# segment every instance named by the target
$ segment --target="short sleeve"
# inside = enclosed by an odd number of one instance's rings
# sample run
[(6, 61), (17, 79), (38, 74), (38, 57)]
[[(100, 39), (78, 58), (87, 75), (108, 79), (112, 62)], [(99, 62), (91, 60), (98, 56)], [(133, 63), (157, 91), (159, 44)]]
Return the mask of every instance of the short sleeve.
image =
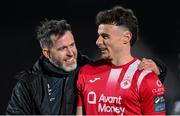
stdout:
[(163, 85), (156, 74), (152, 72), (148, 73), (148, 74), (143, 77), (145, 78), (143, 78), (139, 88), (140, 99), (142, 112), (144, 114), (148, 114), (148, 115), (152, 114), (161, 115), (165, 115), (165, 99), (164, 92), (165, 90)]

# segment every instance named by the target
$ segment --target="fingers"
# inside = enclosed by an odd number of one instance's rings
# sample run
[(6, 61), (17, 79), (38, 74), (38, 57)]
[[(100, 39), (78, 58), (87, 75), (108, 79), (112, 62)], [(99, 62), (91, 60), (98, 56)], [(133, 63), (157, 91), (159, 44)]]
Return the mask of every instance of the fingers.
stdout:
[(153, 69), (154, 65), (151, 63), (146, 62), (142, 62), (139, 66), (139, 68), (140, 70), (145, 69)]
[(159, 75), (160, 73), (158, 68), (154, 61), (150, 59), (143, 58), (139, 66), (138, 67), (139, 70), (143, 70), (142, 69), (154, 71), (155, 73)]
[(138, 68), (141, 69), (139, 70), (146, 69), (147, 67), (151, 67), (152, 66), (154, 62), (150, 59), (143, 58)]
[(142, 63), (148, 64), (151, 63), (149, 64), (154, 64), (154, 61), (150, 59), (142, 58)]

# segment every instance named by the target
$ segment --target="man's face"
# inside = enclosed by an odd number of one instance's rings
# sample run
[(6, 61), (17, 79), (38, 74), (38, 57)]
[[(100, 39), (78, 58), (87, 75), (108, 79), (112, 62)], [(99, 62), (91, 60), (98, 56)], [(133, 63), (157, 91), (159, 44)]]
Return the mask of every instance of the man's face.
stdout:
[(111, 24), (100, 24), (98, 28), (98, 32), (99, 36), (96, 42), (96, 45), (100, 48), (101, 52), (101, 55), (103, 59), (106, 59), (113, 60), (117, 58), (118, 58), (119, 52), (120, 54), (123, 49), (124, 45), (124, 41), (123, 32), (125, 32), (125, 29), (122, 28), (118, 26)]
[(52, 35), (51, 37), (53, 41), (53, 46), (50, 48), (49, 53), (49, 60), (56, 66), (63, 69), (68, 72), (74, 70), (77, 66), (77, 50), (73, 36), (71, 32), (69, 31), (67, 31), (64, 35), (59, 37), (59, 36)]

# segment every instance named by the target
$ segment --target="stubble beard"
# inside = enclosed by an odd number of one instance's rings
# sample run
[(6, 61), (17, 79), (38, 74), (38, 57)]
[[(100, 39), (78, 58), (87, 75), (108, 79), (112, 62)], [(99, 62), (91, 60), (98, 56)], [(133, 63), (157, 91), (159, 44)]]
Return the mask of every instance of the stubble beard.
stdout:
[(54, 58), (53, 57), (50, 61), (52, 64), (61, 69), (67, 72), (69, 72), (75, 70), (77, 67), (77, 60), (75, 60), (73, 64), (69, 66), (66, 66), (64, 62), (63, 64), (59, 62), (59, 61)]

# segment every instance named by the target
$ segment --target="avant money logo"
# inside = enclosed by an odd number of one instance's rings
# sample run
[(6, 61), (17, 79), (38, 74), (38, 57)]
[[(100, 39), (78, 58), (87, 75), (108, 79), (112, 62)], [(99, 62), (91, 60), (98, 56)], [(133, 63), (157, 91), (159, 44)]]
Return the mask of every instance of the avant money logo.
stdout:
[(96, 93), (94, 91), (90, 91), (87, 96), (87, 100), (89, 104), (96, 104)]

